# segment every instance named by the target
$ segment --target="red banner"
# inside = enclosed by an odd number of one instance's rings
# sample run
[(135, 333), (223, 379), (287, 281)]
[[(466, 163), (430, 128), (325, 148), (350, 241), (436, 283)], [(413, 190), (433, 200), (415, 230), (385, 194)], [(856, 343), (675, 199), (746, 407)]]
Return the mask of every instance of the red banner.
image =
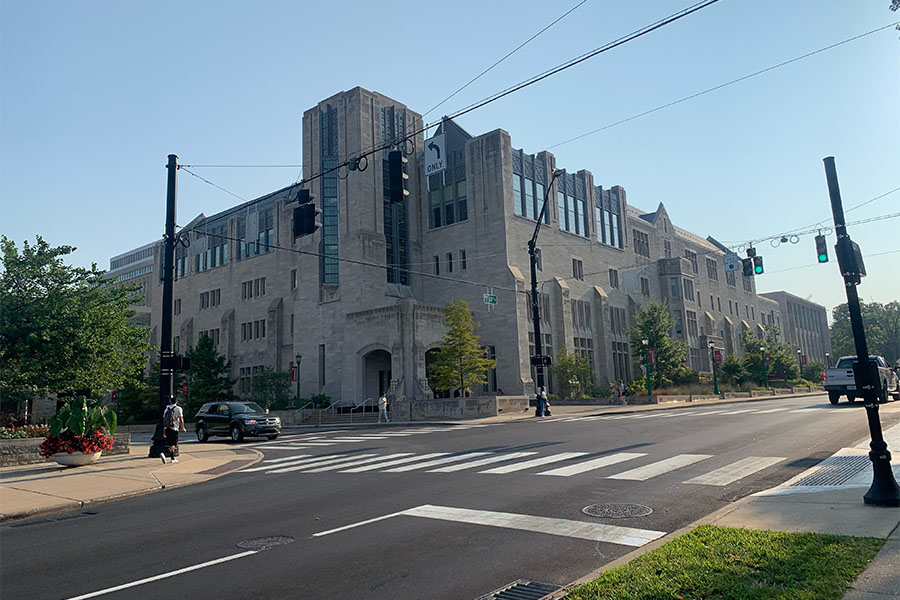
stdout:
[(722, 364), (723, 359), (721, 350), (714, 350), (714, 359), (716, 364), (718, 365)]
[(655, 350), (651, 348), (649, 350), (648, 348), (649, 362), (650, 364), (656, 366)]
[(291, 367), (290, 376), (290, 381), (295, 382), (297, 381), (297, 365), (296, 365), (292, 363), (290, 369)]
[(182, 385), (182, 394), (183, 396), (187, 396), (189, 387), (187, 382), (184, 382)]

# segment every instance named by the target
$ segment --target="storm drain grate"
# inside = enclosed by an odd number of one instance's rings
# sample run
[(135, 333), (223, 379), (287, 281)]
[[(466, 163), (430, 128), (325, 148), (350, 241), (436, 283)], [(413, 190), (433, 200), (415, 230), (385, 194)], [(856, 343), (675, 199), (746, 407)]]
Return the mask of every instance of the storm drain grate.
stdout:
[(520, 579), (516, 581), (478, 598), (477, 600), (540, 600), (546, 598), (551, 594), (560, 590), (561, 586), (524, 579)]
[(609, 503), (605, 504), (596, 504), (590, 505), (582, 509), (583, 513), (593, 517), (621, 519), (622, 518), (633, 518), (647, 516), (653, 512), (651, 508), (645, 505), (630, 503)]
[(826, 459), (820, 464), (816, 472), (795, 482), (790, 486), (827, 486), (842, 485), (865, 469), (870, 462), (868, 455), (860, 456), (833, 456)]

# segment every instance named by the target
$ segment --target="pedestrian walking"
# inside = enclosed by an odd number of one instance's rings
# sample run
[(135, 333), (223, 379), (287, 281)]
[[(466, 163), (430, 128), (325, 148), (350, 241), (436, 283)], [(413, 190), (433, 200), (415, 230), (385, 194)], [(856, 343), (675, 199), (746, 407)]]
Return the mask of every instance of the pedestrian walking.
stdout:
[(546, 391), (545, 387), (541, 386), (538, 390), (536, 399), (538, 404), (536, 412), (536, 416), (543, 417), (549, 415), (548, 404), (548, 400)]
[(387, 403), (386, 393), (383, 392), (379, 399), (379, 408), (378, 423), (380, 423), (383, 415), (385, 422), (390, 422), (388, 416), (387, 409), (388, 401)]
[(169, 403), (164, 412), (163, 421), (164, 431), (169, 454), (168, 461), (164, 450), (160, 455), (162, 463), (165, 464), (170, 460), (173, 464), (178, 462), (177, 456), (178, 448), (179, 431), (187, 431), (184, 425), (183, 410), (178, 404), (177, 396), (171, 395), (169, 399)]
[(627, 400), (626, 389), (625, 385), (622, 380), (618, 380), (618, 387), (617, 385), (618, 391), (619, 399), (622, 405), (627, 405)]

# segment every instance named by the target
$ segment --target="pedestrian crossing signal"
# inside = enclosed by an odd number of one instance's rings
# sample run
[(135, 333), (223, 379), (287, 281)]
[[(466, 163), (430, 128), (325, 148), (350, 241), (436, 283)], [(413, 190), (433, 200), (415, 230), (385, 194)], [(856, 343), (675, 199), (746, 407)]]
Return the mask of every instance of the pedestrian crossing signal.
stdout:
[(820, 234), (815, 237), (815, 241), (818, 261), (820, 263), (825, 263), (829, 261), (827, 249), (826, 240), (825, 236)]

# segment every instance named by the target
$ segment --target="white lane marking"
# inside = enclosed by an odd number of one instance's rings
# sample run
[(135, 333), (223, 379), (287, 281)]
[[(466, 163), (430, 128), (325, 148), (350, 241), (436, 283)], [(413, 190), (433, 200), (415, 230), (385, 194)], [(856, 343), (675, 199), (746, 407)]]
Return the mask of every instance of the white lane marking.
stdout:
[(624, 414), (626, 415), (621, 415), (605, 417), (605, 418), (609, 420), (626, 419), (634, 418), (634, 415), (630, 414)]
[(688, 413), (684, 416), (704, 416), (716, 414), (720, 414), (726, 412), (725, 410), (716, 410), (712, 411), (698, 412), (692, 413)]
[(538, 516), (510, 513), (428, 505), (423, 505), (403, 512), (403, 516), (412, 516), (433, 519), (522, 530), (553, 535), (638, 547), (642, 546), (665, 535), (664, 532)]
[(319, 537), (343, 531), (353, 528), (365, 525), (404, 514), (403, 511), (389, 514), (359, 522), (348, 525), (325, 531), (313, 534), (313, 537)]
[(641, 467), (610, 476), (607, 478), (643, 481), (650, 478), (712, 457), (711, 455), (699, 454), (681, 454)]
[(765, 414), (778, 412), (790, 410), (790, 407), (783, 407), (781, 408), (777, 408), (762, 410), (757, 411), (756, 414)]
[(265, 471), (289, 465), (313, 463), (316, 463), (335, 458), (342, 455), (332, 455), (327, 455), (315, 456), (307, 458), (302, 458), (292, 457), (296, 459), (294, 460), (285, 461), (275, 465), (268, 464), (252, 467), (238, 471), (242, 473), (264, 471)]
[(387, 439), (383, 437), (365, 436), (342, 436), (336, 437), (331, 439), (331, 441), (364, 441), (370, 439)]
[(695, 477), (684, 482), (684, 483), (719, 486), (724, 486), (771, 466), (786, 459), (785, 457), (762, 457), (750, 456), (733, 463), (699, 476)]
[(347, 463), (359, 459), (367, 457), (374, 456), (373, 454), (355, 454), (357, 455), (338, 458), (331, 457), (331, 459), (322, 461), (315, 464), (305, 464), (295, 465), (268, 471), (267, 474), (280, 474), (302, 470), (310, 468), (315, 468), (327, 464)]
[(569, 476), (604, 467), (610, 465), (641, 457), (647, 455), (644, 453), (619, 453), (610, 455), (587, 461), (538, 473), (540, 475)]
[(503, 454), (489, 457), (461, 464), (452, 465), (428, 471), (429, 472), (442, 472), (440, 473), (454, 472), (497, 462), (502, 462), (536, 454), (536, 452), (512, 452), (514, 453)]
[(483, 471), (479, 471), (479, 473), (494, 474), (504, 474), (550, 463), (557, 462), (586, 455), (586, 452), (566, 452), (558, 454), (526, 461)]
[(396, 465), (403, 464), (419, 460), (424, 460), (430, 458), (447, 455), (449, 453), (443, 452), (439, 452), (437, 453), (432, 453), (416, 456), (398, 459), (387, 463), (373, 465), (369, 465), (338, 471), (342, 473), (355, 473), (368, 471)]
[(330, 446), (334, 444), (328, 443), (317, 443), (311, 444), (295, 444), (273, 445), (267, 445), (253, 446), (257, 449), (272, 450), (298, 450)]
[(752, 412), (756, 409), (742, 409), (741, 410), (737, 410), (727, 411), (719, 414), (723, 415), (732, 415), (750, 412)]
[(472, 452), (464, 454), (449, 456), (421, 463), (412, 464), (385, 470), (384, 472), (389, 472), (393, 473), (410, 471), (439, 465), (452, 462), (457, 462), (491, 454), (491, 452)]
[(301, 459), (310, 457), (313, 455), (299, 454), (295, 454), (293, 455), (276, 458), (265, 459), (261, 462), (265, 463), (269, 463), (282, 462), (284, 461)]
[(141, 585), (155, 581), (179, 575), (192, 571), (252, 555), (260, 551), (254, 550), (239, 553), (181, 569), (167, 572), (162, 574), (94, 592), (70, 598), (66, 600), (84, 600)]
[(662, 416), (662, 414), (658, 412), (648, 414), (638, 416), (632, 417), (636, 419), (641, 419), (654, 418)]
[(349, 463), (333, 464), (322, 467), (317, 466), (304, 472), (308, 473), (316, 473), (342, 469), (346, 467), (372, 463), (375, 462), (386, 461), (392, 459), (411, 455), (413, 453), (405, 452), (403, 453), (397, 453), (381, 456), (377, 456), (363, 459)]

